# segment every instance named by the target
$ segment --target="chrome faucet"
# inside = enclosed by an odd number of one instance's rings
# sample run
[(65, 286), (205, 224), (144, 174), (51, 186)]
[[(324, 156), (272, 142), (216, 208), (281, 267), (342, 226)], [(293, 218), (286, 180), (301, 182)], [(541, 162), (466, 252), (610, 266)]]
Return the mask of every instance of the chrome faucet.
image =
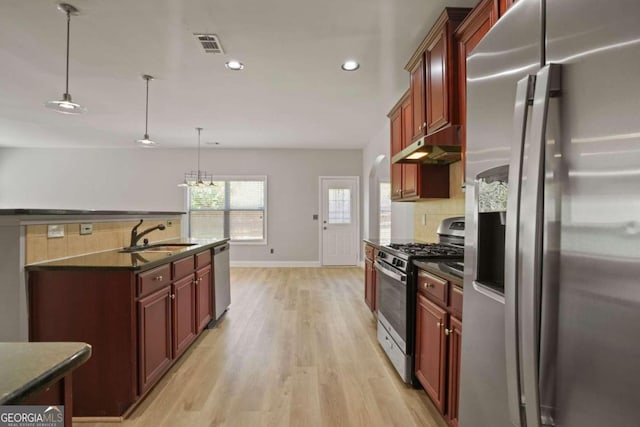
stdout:
[(144, 222), (142, 218), (139, 223), (132, 228), (131, 234), (131, 238), (130, 247), (136, 247), (140, 239), (144, 236), (157, 229), (162, 230), (166, 229), (164, 224), (160, 224), (156, 226), (150, 228), (138, 234), (137, 230), (139, 226)]

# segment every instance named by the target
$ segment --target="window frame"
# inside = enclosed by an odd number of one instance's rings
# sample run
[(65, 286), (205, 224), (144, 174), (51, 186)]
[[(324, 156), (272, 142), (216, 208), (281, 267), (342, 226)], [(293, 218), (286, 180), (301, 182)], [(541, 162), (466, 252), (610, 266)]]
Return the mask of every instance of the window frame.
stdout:
[[(267, 175), (214, 175), (211, 181), (224, 181), (226, 187), (229, 181), (264, 181), (264, 197), (263, 218), (263, 239), (259, 240), (233, 240), (229, 237), (229, 243), (233, 245), (260, 246), (264, 246), (268, 245), (268, 179)], [(232, 209), (228, 208), (229, 204), (229, 197), (225, 187), (225, 209), (194, 209), (194, 211), (201, 211), (205, 212), (209, 211), (222, 212), (225, 214), (224, 228), (225, 234), (228, 230), (230, 237), (230, 224), (227, 220), (229, 212), (236, 211), (252, 211), (249, 209)], [(191, 237), (192, 224), (191, 226), (191, 193), (190, 188), (187, 192), (186, 202), (188, 219), (188, 233)]]

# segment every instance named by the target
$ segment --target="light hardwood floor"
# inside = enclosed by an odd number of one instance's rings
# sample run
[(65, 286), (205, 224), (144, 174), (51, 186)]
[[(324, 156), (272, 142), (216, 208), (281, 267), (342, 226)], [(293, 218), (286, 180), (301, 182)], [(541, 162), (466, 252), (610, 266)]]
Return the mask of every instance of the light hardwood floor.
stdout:
[[(375, 320), (363, 301), (363, 270), (359, 268), (232, 268), (232, 304), (230, 310), (216, 328), (205, 332), (121, 426), (154, 426), (403, 426), (446, 427), (424, 392), (407, 387), (401, 382), (376, 341)], [(74, 423), (78, 427), (98, 426), (113, 427), (114, 424)]]

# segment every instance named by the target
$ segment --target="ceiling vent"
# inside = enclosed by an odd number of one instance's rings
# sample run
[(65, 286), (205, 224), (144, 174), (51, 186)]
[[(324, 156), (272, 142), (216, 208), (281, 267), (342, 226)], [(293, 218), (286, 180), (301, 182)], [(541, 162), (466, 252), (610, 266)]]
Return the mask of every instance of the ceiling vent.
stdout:
[(194, 34), (204, 49), (206, 53), (220, 54), (224, 54), (223, 49), (217, 35), (213, 34)]

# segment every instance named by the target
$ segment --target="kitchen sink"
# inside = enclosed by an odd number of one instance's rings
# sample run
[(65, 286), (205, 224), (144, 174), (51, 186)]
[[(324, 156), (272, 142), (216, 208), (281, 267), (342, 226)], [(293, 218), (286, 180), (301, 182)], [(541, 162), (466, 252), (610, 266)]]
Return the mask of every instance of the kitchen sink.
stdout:
[(150, 245), (133, 247), (123, 248), (120, 252), (128, 253), (135, 252), (175, 252), (184, 249), (184, 248), (196, 245), (196, 243), (159, 243)]

